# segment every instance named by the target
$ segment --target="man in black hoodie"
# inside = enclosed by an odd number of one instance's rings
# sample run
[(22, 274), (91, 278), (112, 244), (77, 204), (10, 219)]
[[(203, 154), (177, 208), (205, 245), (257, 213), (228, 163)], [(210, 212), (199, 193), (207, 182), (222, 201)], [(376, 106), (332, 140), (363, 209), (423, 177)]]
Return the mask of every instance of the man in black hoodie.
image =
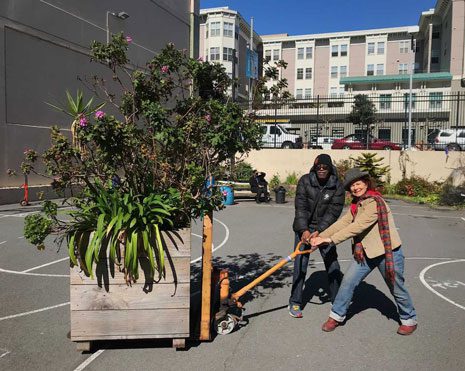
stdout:
[[(300, 241), (304, 244), (309, 244), (310, 239), (326, 229), (338, 219), (344, 206), (345, 192), (343, 185), (338, 178), (336, 169), (333, 164), (330, 156), (326, 154), (321, 154), (315, 159), (314, 164), (309, 173), (302, 176), (298, 183), (295, 200), (295, 216), (293, 224), (293, 229), (295, 233), (295, 245)], [(293, 283), (289, 303), (289, 314), (296, 318), (302, 318), (302, 297), (308, 263), (310, 255), (306, 254), (297, 257), (294, 263)], [(333, 303), (343, 276), (337, 258), (336, 246), (332, 244), (319, 249), (323, 259), (328, 277), (331, 300)]]

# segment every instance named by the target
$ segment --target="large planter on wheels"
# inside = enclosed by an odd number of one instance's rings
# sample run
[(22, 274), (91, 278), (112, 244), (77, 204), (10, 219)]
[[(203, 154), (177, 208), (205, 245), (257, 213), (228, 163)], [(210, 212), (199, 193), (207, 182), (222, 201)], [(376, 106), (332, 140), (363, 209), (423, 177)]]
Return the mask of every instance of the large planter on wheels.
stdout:
[(95, 274), (93, 279), (85, 275), (78, 266), (72, 267), (70, 274), (71, 340), (77, 343), (78, 350), (90, 350), (91, 341), (99, 340), (169, 338), (173, 340), (173, 347), (184, 347), (186, 338), (190, 336), (189, 314), (190, 308), (190, 228), (162, 233), (164, 243), (166, 278), (157, 282), (158, 274), (154, 278), (150, 273), (148, 258), (141, 256), (139, 260), (139, 280), (130, 287), (126, 283), (123, 272), (114, 264), (110, 263), (108, 259), (101, 259), (96, 265)]

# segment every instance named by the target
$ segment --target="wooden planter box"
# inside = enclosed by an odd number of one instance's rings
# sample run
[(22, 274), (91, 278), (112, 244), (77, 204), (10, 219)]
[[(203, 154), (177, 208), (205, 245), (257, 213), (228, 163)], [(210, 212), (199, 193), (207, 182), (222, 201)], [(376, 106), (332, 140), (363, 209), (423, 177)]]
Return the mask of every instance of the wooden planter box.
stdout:
[(183, 347), (185, 339), (190, 336), (189, 312), (190, 308), (190, 259), (191, 255), (190, 238), (190, 227), (174, 232), (162, 232), (165, 248), (165, 260), (166, 278), (156, 283), (150, 275), (146, 259), (139, 259), (139, 280), (130, 287), (126, 284), (123, 273), (106, 259), (101, 259), (97, 265), (94, 278), (87, 277), (78, 267), (71, 268), (70, 277), (71, 325), (71, 340), (77, 342), (78, 350), (89, 350), (91, 340), (132, 339), (173, 338), (173, 346)]

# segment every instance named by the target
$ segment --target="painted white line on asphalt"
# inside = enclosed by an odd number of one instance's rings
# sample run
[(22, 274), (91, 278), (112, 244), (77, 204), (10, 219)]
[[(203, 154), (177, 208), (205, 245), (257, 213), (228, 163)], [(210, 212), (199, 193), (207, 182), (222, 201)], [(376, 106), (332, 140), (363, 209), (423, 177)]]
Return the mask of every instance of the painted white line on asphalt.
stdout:
[(23, 272), (11, 270), (4, 269), (0, 268), (0, 272), (5, 273), (9, 273), (19, 275), (37, 276), (42, 277), (65, 277), (69, 278), (69, 275), (59, 274), (51, 274), (37, 273)]
[(0, 321), (11, 319), (28, 315), (38, 313), (44, 311), (61, 307), (66, 306), (70, 304), (70, 302), (65, 302), (67, 303), (63, 303), (56, 305), (35, 310), (21, 313), (16, 314), (3, 317), (0, 317)]
[(5, 349), (1, 348), (0, 349), (0, 359), (7, 355), (11, 353), (11, 352)]
[(104, 349), (100, 349), (94, 353), (82, 363), (75, 369), (73, 370), (76, 371), (81, 371), (86, 367), (99, 356), (104, 352)]
[(460, 218), (464, 221), (465, 221), (465, 218), (463, 217)]
[(426, 288), (441, 298), (454, 305), (461, 309), (465, 310), (465, 306), (463, 306), (446, 297), (435, 290), (427, 283), (424, 277), (427, 271), (432, 268), (440, 265), (458, 262), (465, 262), (465, 259), (458, 259), (456, 260), (455, 260), (443, 262), (433, 264), (426, 267), (421, 271), (419, 276), (420, 280)]
[(0, 245), (1, 245), (7, 242), (8, 241), (2, 241), (1, 243), (0, 241)]
[(40, 269), (40, 268), (55, 264), (59, 262), (60, 262), (71, 259), (69, 257), (65, 257), (67, 258), (64, 258), (54, 261), (38, 266), (22, 271), (21, 273), (26, 273), (35, 270)]
[(447, 219), (461, 219), (461, 217), (451, 216), (435, 215), (417, 214), (410, 214), (398, 213), (394, 212), (391, 214), (396, 215), (409, 216), (416, 217), (435, 218), (435, 219), (437, 218), (442, 219), (440, 218)]
[[(214, 218), (214, 222), (215, 221), (222, 225), (225, 229), (225, 237), (221, 243), (216, 247), (212, 249), (212, 252), (214, 252), (221, 248), (224, 244), (228, 241), (230, 232), (229, 229), (226, 224), (221, 221), (218, 219)], [(202, 256), (201, 256), (196, 259), (192, 260), (191, 263), (196, 263), (196, 262), (201, 260), (202, 258)]]
[(26, 237), (22, 236), (20, 236), (16, 238), (20, 239), (24, 239)]

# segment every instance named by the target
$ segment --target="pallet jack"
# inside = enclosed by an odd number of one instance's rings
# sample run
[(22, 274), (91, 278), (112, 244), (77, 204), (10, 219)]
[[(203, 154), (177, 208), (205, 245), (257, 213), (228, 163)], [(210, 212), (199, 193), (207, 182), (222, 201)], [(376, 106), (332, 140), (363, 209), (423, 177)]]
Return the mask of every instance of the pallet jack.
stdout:
[(299, 255), (308, 254), (312, 253), (314, 249), (301, 250), (302, 242), (299, 242), (294, 252), (285, 258), (281, 259), (277, 264), (235, 293), (230, 294), (230, 287), (229, 274), (227, 269), (222, 269), (218, 274), (213, 274), (213, 279), (212, 286), (216, 292), (214, 296), (219, 297), (219, 307), (213, 319), (213, 329), (217, 334), (222, 335), (230, 334), (238, 327), (243, 320), (242, 311), (243, 313), (243, 304), (238, 300), (246, 293), (268, 277), (288, 263), (292, 261)]

